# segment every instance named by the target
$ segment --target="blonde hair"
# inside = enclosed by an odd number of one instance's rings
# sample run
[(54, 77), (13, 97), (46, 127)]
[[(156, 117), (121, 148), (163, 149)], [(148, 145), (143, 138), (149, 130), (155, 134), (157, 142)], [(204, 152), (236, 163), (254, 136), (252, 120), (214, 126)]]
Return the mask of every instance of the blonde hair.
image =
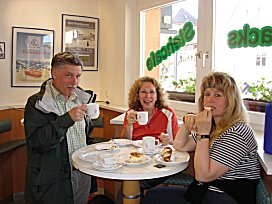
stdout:
[(159, 82), (155, 79), (151, 77), (146, 76), (136, 79), (130, 89), (128, 97), (128, 103), (129, 109), (133, 109), (137, 111), (141, 108), (142, 108), (142, 106), (139, 100), (139, 92), (141, 87), (144, 82), (149, 82), (153, 84), (156, 90), (157, 97), (157, 101), (155, 103), (155, 107), (156, 107), (160, 110), (165, 107), (168, 107), (167, 100), (168, 97), (166, 93)]
[(203, 101), (204, 97), (204, 93), (207, 88), (215, 88), (219, 91), (225, 96), (227, 105), (222, 117), (218, 124), (214, 125), (211, 134), (211, 138), (210, 142), (213, 143), (215, 139), (219, 137), (222, 133), (238, 122), (246, 124), (248, 121), (248, 117), (241, 95), (240, 90), (237, 86), (236, 82), (231, 76), (226, 73), (220, 72), (214, 72), (203, 78), (201, 85), (201, 95), (199, 98), (198, 102), (199, 111), (203, 111), (204, 107)]

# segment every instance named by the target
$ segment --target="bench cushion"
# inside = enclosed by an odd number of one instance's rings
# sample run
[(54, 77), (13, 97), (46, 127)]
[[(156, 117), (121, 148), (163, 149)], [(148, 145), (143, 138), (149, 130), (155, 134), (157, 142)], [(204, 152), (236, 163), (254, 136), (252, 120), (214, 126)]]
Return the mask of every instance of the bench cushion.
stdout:
[(1, 144), (0, 145), (0, 154), (2, 154), (11, 150), (15, 148), (17, 148), (21, 146), (25, 145), (26, 141), (24, 140), (14, 140)]
[(0, 121), (0, 133), (5, 132), (11, 130), (11, 120), (2, 120), (4, 121)]
[(256, 203), (259, 204), (270, 204), (270, 195), (266, 187), (262, 178), (261, 178), (257, 186), (256, 199)]

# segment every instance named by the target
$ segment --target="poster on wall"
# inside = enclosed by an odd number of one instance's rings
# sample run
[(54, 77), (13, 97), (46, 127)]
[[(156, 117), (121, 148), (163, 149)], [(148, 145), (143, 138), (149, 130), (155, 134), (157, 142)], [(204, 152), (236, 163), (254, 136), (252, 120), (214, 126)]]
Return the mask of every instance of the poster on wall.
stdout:
[(84, 65), (83, 70), (88, 71), (98, 71), (98, 41), (99, 23), (99, 19), (97, 18), (83, 16), (79, 16), (63, 14), (62, 17), (62, 51), (68, 51), (78, 56), (82, 60)]
[(0, 59), (5, 59), (5, 42), (0, 42)]
[(12, 27), (12, 63), (11, 86), (14, 87), (39, 87), (46, 80), (51, 76), (50, 66), (51, 60), (54, 55), (54, 31), (52, 30), (34, 28), (16, 27)]

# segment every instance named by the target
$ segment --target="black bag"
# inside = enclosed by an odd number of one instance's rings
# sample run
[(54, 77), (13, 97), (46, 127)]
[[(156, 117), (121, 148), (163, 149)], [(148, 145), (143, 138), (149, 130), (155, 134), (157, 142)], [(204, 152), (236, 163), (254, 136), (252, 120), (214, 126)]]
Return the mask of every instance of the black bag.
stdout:
[(183, 195), (185, 199), (189, 201), (193, 204), (202, 204), (202, 199), (205, 195), (208, 190), (209, 184), (210, 183), (204, 183), (200, 182), (195, 179), (194, 179), (192, 183), (189, 186), (185, 194)]

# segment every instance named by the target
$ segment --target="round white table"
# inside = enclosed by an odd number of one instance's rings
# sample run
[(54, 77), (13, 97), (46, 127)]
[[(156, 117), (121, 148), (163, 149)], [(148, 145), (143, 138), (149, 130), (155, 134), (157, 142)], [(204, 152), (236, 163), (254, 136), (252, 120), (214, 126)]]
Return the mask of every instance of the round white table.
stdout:
[[(183, 162), (176, 165), (167, 166), (162, 168), (157, 168), (153, 166), (158, 163), (154, 156), (151, 156), (151, 160), (144, 164), (135, 166), (125, 165), (118, 169), (110, 171), (103, 171), (93, 168), (93, 163), (80, 159), (79, 155), (90, 152), (97, 151), (99, 155), (101, 153), (110, 152), (108, 151), (96, 150), (94, 146), (98, 144), (94, 144), (82, 148), (76, 151), (72, 155), (72, 162), (74, 167), (80, 171), (85, 173), (91, 175), (103, 178), (112, 179), (123, 180), (123, 204), (136, 204), (140, 203), (140, 180), (146, 179), (150, 179), (168, 176), (182, 171), (187, 168), (189, 162)], [(122, 146), (112, 151), (116, 156), (125, 155), (138, 150), (138, 148), (132, 145), (128, 145), (126, 146)], [(187, 152), (185, 154), (189, 155)]]

